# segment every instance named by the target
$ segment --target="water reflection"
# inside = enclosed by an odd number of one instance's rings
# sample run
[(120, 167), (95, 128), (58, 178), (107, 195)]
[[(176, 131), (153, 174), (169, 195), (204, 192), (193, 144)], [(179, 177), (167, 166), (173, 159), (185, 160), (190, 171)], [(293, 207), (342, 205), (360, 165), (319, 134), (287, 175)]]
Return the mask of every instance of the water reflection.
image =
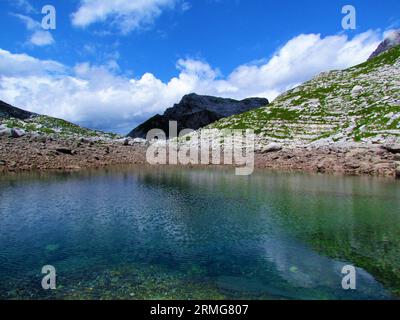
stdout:
[[(189, 170), (169, 169), (120, 168), (114, 169), (64, 174), (20, 175), (3, 178), (0, 183), (0, 249), (0, 298), (161, 298), (184, 298), (335, 299), (385, 299), (400, 292), (400, 245), (398, 237), (400, 233), (400, 186), (397, 182), (364, 178), (351, 178), (265, 172), (259, 172), (249, 177), (236, 177), (231, 170), (195, 169)], [(52, 294), (40, 292), (35, 281), (40, 279), (40, 268), (46, 264), (54, 264), (61, 273), (63, 288)], [(358, 290), (353, 293), (341, 290), (341, 268), (347, 264), (354, 264), (358, 269)]]

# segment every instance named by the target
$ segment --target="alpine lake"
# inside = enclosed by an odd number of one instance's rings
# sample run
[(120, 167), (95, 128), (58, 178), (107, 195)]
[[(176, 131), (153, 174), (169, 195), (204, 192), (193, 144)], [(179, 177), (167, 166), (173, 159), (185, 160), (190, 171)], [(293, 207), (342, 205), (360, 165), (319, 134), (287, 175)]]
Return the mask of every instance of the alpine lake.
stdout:
[[(368, 177), (350, 177), (259, 171), (248, 177), (235, 176), (233, 169), (209, 168), (165, 168), (117, 167), (68, 173), (38, 173), (3, 175), (0, 180), (0, 299), (208, 299), (302, 299), (325, 300), (395, 299), (400, 297), (400, 182)], [(57, 290), (43, 290), (42, 285), (42, 268), (47, 265), (55, 266)], [(342, 288), (344, 266), (354, 266), (356, 271), (356, 290)]]

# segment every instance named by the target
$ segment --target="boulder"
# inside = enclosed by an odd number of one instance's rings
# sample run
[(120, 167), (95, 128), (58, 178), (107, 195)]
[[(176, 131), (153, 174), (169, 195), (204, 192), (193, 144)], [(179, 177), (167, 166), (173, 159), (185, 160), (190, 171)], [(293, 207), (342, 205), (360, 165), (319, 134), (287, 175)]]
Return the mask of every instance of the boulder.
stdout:
[(26, 134), (24, 130), (20, 129), (13, 128), (13, 130), (12, 128), (10, 134), (12, 138), (18, 138), (22, 137)]
[(272, 143), (266, 146), (267, 147), (262, 148), (261, 153), (268, 153), (281, 151), (283, 148), (282, 146), (276, 143)]
[(358, 97), (361, 93), (362, 95), (362, 93), (364, 89), (362, 86), (358, 85), (357, 85), (352, 89), (351, 93), (353, 97)]

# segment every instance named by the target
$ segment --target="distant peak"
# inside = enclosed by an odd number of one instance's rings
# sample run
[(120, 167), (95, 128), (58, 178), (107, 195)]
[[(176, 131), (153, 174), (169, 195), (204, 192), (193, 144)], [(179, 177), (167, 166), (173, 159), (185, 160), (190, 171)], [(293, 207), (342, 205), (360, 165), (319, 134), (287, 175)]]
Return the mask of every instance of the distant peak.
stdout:
[(388, 35), (383, 42), (382, 41), (378, 47), (369, 58), (368, 60), (370, 60), (391, 49), (396, 46), (400, 45), (400, 30), (395, 30)]
[(37, 115), (37, 114), (18, 108), (11, 105), (5, 102), (0, 100), (0, 119), (2, 118), (6, 119), (10, 118), (14, 118), (18, 119), (25, 120)]

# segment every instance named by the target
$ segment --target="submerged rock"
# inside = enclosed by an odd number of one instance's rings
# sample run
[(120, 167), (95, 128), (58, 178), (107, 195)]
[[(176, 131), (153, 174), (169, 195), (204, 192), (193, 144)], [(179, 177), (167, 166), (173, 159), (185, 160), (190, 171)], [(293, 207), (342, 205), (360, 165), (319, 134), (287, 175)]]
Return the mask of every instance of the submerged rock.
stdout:
[(53, 252), (59, 249), (60, 245), (56, 244), (50, 244), (48, 245), (47, 245), (45, 249), (47, 250), (45, 251)]

